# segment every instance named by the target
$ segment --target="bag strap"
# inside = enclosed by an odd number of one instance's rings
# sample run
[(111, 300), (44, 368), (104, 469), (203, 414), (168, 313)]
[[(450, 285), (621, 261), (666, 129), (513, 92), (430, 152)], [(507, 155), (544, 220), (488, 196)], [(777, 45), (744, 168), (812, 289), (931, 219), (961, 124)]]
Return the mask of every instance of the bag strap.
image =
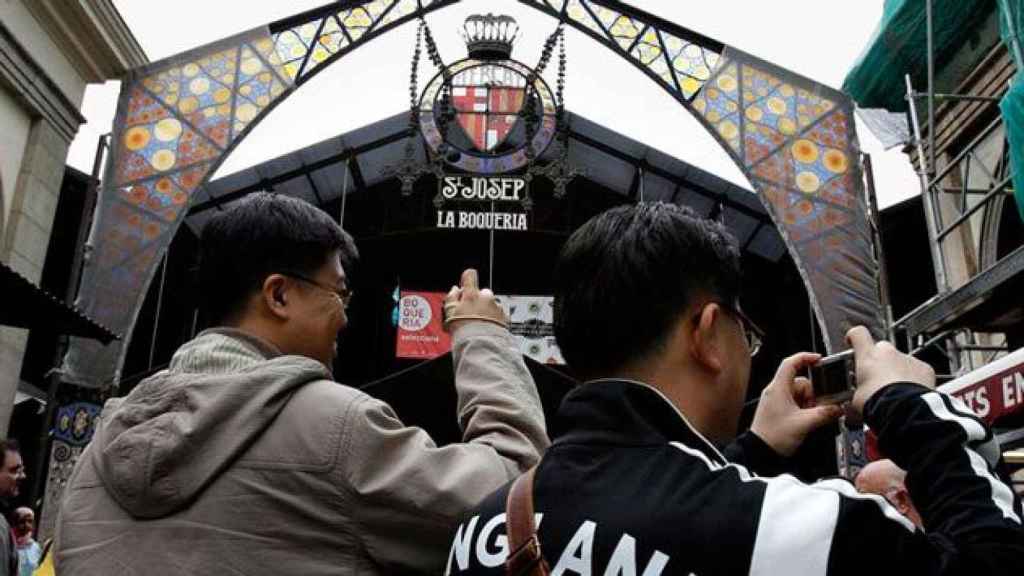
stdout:
[(505, 564), (507, 576), (548, 576), (550, 569), (543, 556), (534, 521), (533, 493), (535, 466), (514, 481), (509, 491), (506, 504), (506, 521), (508, 541), (511, 552)]

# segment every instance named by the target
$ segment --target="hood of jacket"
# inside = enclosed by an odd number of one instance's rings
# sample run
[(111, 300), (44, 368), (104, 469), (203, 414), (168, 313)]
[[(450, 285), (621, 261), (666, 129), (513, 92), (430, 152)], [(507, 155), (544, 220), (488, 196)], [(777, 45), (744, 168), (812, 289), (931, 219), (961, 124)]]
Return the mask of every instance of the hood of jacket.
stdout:
[(93, 464), (113, 498), (129, 513), (140, 518), (161, 518), (187, 507), (215, 479), (230, 467), (264, 432), (297, 389), (310, 382), (331, 378), (327, 368), (315, 360), (297, 356), (283, 356), (269, 344), (238, 330), (219, 328), (205, 331), (177, 351), (167, 369), (141, 382), (127, 397), (107, 401), (100, 423), (90, 447)]

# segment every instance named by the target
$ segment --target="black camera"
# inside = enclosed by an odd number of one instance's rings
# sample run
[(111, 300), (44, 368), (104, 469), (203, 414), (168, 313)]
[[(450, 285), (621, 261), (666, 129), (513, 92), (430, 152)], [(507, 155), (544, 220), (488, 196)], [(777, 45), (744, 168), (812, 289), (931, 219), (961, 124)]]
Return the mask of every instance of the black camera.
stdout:
[(810, 377), (817, 404), (839, 404), (849, 401), (852, 397), (856, 388), (856, 370), (853, 349), (822, 358), (810, 367)]

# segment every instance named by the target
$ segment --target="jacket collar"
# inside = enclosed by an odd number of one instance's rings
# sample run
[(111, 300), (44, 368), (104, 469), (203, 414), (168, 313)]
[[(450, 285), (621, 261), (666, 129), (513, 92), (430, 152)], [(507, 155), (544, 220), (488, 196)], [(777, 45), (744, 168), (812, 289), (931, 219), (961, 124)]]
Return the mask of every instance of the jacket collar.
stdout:
[(173, 356), (168, 369), (172, 372), (197, 373), (225, 373), (240, 370), (280, 356), (281, 352), (272, 344), (249, 333), (235, 328), (219, 327), (203, 331), (191, 341), (183, 345)]
[(681, 412), (657, 389), (643, 382), (621, 379), (603, 379), (588, 382), (571, 391), (565, 398), (559, 410), (559, 416), (566, 424), (567, 432), (558, 438), (554, 444), (570, 443), (607, 444), (626, 446), (649, 446), (662, 445), (672, 442), (681, 442), (704, 453), (711, 460), (724, 465), (727, 461), (715, 446), (696, 430)]

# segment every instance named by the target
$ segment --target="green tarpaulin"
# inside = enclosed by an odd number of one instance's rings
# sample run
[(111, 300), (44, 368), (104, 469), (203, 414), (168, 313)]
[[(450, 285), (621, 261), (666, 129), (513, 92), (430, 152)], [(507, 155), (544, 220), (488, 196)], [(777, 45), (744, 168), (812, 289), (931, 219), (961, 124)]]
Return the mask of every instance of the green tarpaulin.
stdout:
[[(881, 22), (868, 46), (844, 80), (843, 91), (852, 96), (861, 108), (883, 108), (897, 113), (907, 110), (905, 81), (904, 76), (909, 73), (917, 91), (926, 87), (927, 61), (926, 13), (925, 0), (885, 0)], [(936, 63), (945, 62), (968, 37), (996, 8), (996, 0), (933, 0), (933, 22)]]
[[(1024, 221), (1024, 83), (1018, 73), (1014, 79), (1010, 88), (1001, 101), (1000, 106), (1004, 121), (1010, 152), (1010, 160), (1016, 201), (1020, 216)], [(1020, 44), (1020, 37), (1024, 27), (1024, 0), (998, 0), (1000, 11), (1000, 26), (1002, 39), (1009, 49), (1015, 63), (1017, 70), (1021, 70), (1022, 60)]]

